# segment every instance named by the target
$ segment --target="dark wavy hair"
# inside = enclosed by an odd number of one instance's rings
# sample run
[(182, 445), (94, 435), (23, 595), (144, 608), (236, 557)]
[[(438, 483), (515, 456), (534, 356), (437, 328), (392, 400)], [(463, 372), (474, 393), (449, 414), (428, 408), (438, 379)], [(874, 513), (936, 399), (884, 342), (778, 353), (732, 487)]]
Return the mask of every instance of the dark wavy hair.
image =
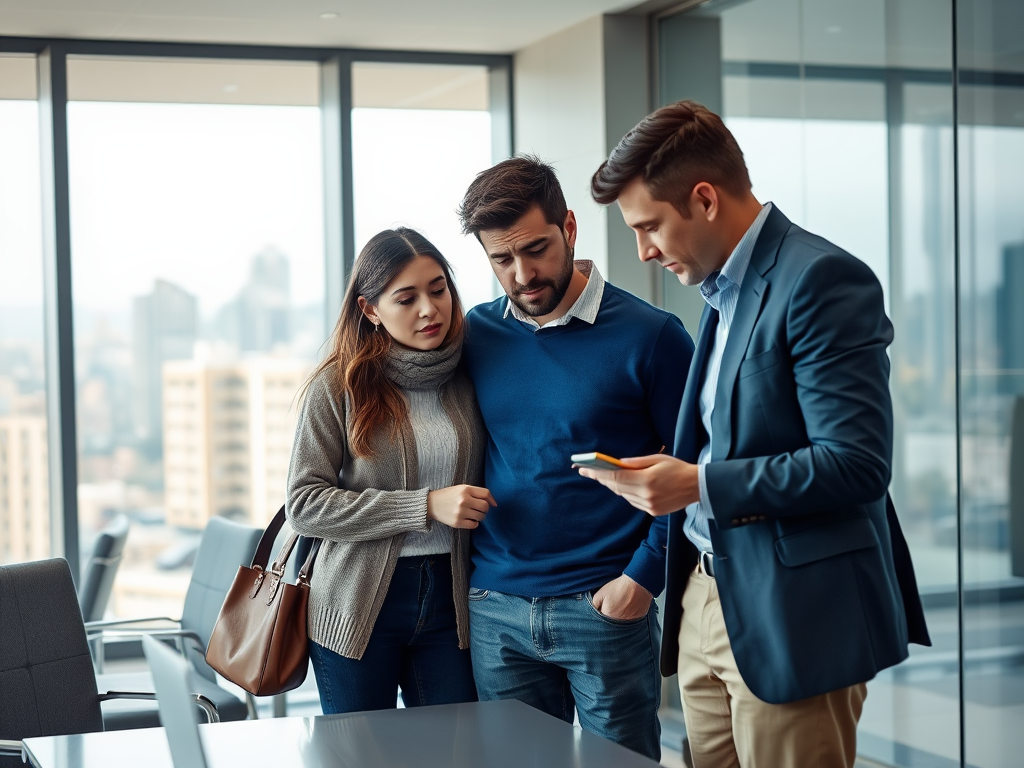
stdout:
[(378, 233), (366, 243), (356, 260), (343, 301), (339, 317), (329, 342), (330, 352), (316, 368), (303, 389), (324, 370), (333, 370), (336, 395), (347, 395), (352, 416), (351, 427), (348, 437), (350, 451), (356, 456), (372, 456), (371, 437), (381, 426), (387, 426), (393, 439), (397, 439), (401, 423), (407, 414), (407, 406), (398, 386), (386, 376), (385, 367), (388, 353), (394, 343), (389, 333), (377, 331), (359, 307), (358, 298), (363, 297), (370, 305), (376, 305), (385, 289), (407, 265), (419, 256), (426, 256), (438, 263), (444, 274), (452, 299), (452, 312), (450, 326), (441, 347), (462, 343), (465, 326), (461, 302), (447, 261), (435, 246), (416, 230), (401, 227)]
[(539, 206), (547, 223), (563, 228), (568, 210), (562, 189), (553, 168), (533, 155), (522, 155), (505, 160), (478, 174), (469, 187), (457, 211), (464, 234), (471, 234), (479, 238), (480, 230), (505, 229), (516, 223), (533, 205)]

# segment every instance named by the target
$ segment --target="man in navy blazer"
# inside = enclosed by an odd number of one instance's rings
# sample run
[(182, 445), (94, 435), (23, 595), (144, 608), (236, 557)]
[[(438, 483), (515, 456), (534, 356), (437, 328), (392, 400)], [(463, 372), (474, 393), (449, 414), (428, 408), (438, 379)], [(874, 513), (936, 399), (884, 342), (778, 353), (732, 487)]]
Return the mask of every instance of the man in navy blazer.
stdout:
[(626, 459), (629, 469), (614, 471), (581, 470), (651, 515), (670, 515), (662, 672), (677, 673), (695, 767), (853, 766), (856, 752), (856, 729), (870, 678), (908, 657), (908, 642), (930, 644), (907, 547), (887, 493), (891, 473), (893, 417), (888, 382), (892, 326), (884, 311), (882, 290), (870, 268), (835, 245), (794, 225), (773, 204), (762, 205), (753, 195), (742, 152), (718, 115), (686, 100), (654, 112), (628, 133), (594, 175), (591, 193), (601, 205), (617, 201), (627, 224), (636, 232), (640, 260), (657, 262), (688, 285), (699, 285), (706, 302), (678, 421), (673, 454)]

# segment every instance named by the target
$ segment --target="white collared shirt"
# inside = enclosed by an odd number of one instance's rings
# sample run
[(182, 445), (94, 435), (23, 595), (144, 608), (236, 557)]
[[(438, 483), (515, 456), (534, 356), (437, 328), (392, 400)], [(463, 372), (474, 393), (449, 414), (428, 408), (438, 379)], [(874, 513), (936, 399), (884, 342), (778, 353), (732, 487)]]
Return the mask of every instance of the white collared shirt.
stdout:
[(544, 328), (558, 327), (566, 324), (575, 317), (591, 325), (595, 322), (601, 303), (605, 284), (605, 280), (591, 260), (575, 260), (573, 266), (589, 279), (581, 294), (564, 315), (541, 326), (531, 317), (522, 312), (510, 299), (506, 299), (506, 307), (503, 317), (507, 317), (511, 313), (516, 320), (531, 325), (535, 331)]

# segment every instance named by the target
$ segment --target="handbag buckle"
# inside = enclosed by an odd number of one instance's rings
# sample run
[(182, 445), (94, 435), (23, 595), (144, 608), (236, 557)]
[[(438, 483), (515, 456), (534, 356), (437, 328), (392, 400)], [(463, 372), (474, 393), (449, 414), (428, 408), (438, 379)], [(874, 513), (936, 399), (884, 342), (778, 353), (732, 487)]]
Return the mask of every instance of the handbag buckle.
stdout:
[(276, 570), (272, 567), (270, 572), (273, 576), (270, 585), (270, 590), (266, 603), (269, 607), (272, 604), (278, 589), (284, 577), (284, 566), (282, 563), (280, 570)]
[(255, 566), (255, 570), (257, 570), (258, 574), (249, 597), (252, 599), (257, 595), (264, 580), (266, 574), (260, 566)]

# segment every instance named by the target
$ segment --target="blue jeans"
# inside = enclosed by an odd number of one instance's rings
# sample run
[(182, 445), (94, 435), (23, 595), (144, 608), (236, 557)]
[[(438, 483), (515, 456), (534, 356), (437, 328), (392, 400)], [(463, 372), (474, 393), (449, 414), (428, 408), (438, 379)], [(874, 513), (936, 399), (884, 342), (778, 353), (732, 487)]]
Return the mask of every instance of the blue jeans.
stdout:
[(348, 659), (310, 640), (309, 649), (324, 714), (396, 708), (398, 688), (407, 707), (476, 701), (469, 651), (458, 648), (450, 558), (449, 554), (399, 558), (382, 607), (374, 625), (368, 645), (361, 660)]
[(658, 719), (661, 677), (658, 665), (660, 632), (655, 603), (644, 617), (626, 622), (601, 615), (591, 602), (591, 592), (558, 597), (528, 598), (472, 588), (469, 593), (472, 661), (477, 688), (481, 700), (514, 698), (572, 724), (574, 707), (583, 728), (656, 760), (660, 760), (660, 723)]

